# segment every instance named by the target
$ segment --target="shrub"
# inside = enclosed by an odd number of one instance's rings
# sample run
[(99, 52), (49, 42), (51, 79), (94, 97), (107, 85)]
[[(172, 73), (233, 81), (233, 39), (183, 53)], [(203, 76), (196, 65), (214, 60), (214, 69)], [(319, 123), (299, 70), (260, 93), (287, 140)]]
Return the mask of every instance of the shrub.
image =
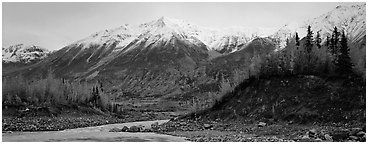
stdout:
[[(111, 102), (109, 96), (101, 91), (101, 87), (98, 87), (96, 84), (85, 82), (78, 81), (80, 82), (73, 81), (73, 82), (62, 79), (56, 78), (50, 73), (45, 79), (31, 80), (27, 80), (20, 76), (7, 78), (3, 78), (3, 91), (2, 95), (3, 101), (3, 106), (12, 105), (18, 106), (25, 105), (39, 105), (47, 106), (56, 105), (67, 105), (72, 104), (87, 105), (101, 108), (106, 110), (109, 106)], [(99, 93), (93, 93), (93, 89), (99, 91)]]

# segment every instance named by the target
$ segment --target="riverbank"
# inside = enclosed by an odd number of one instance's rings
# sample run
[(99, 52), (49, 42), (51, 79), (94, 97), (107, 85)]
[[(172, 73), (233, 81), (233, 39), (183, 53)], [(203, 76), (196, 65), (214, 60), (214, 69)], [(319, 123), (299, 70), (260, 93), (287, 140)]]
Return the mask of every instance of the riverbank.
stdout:
[(184, 137), (179, 137), (161, 134), (151, 133), (141, 133), (119, 132), (108, 132), (113, 128), (121, 128), (125, 126), (131, 127), (129, 126), (141, 125), (147, 127), (154, 123), (161, 124), (169, 120), (157, 120), (155, 121), (146, 121), (126, 123), (122, 123), (112, 124), (90, 127), (71, 129), (60, 131), (54, 131), (32, 132), (23, 132), (3, 133), (2, 136), (3, 142), (64, 142), (76, 142), (80, 141), (87, 142), (184, 142), (186, 141)]
[(270, 123), (258, 122), (253, 124), (239, 121), (226, 122), (222, 121), (207, 121), (184, 119), (170, 121), (161, 125), (159, 133), (176, 136), (185, 137), (189, 140), (195, 142), (357, 142), (355, 141), (365, 142), (366, 138), (365, 134), (366, 128), (363, 123), (358, 123), (350, 125), (346, 125), (342, 123), (308, 124), (297, 124), (280, 122), (276, 123)]
[(173, 117), (172, 113), (162, 112), (145, 112), (130, 110), (132, 111), (126, 111), (124, 115), (118, 115), (111, 113), (101, 111), (97, 109), (82, 107), (77, 108), (65, 108), (61, 109), (57, 112), (51, 109), (45, 110), (33, 110), (30, 108), (23, 110), (16, 109), (12, 108), (3, 108), (2, 129), (3, 133), (17, 131), (58, 131), (68, 129), (80, 128), (87, 127), (104, 125), (109, 124), (122, 123), (140, 121), (145, 121), (165, 119), (169, 119)]

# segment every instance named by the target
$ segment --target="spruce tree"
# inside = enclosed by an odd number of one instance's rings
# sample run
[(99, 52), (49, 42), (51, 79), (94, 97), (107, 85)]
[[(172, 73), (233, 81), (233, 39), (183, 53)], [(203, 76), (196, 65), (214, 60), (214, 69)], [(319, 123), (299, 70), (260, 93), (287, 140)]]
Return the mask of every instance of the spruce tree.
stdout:
[(334, 36), (334, 32), (333, 32), (329, 42), (329, 47), (328, 48), (331, 54), (334, 55), (335, 51), (335, 43)]
[[(330, 39), (330, 44), (328, 48), (330, 52), (332, 57), (331, 56), (331, 61), (335, 67), (337, 65), (337, 61), (338, 57), (340, 44), (339, 41), (340, 33), (338, 31), (337, 27), (335, 26)], [(334, 71), (336, 71), (335, 69)]]
[(347, 42), (347, 38), (344, 32), (345, 31), (342, 31), (340, 43), (339, 55), (338, 56), (336, 73), (341, 75), (342, 76), (346, 76), (352, 74), (352, 64), (351, 59), (349, 55), (349, 50)]
[(99, 81), (100, 85), (101, 92), (103, 92), (104, 91), (102, 82)]
[(330, 38), (331, 37), (327, 36), (326, 41), (326, 46), (329, 47), (331, 42)]
[(338, 52), (339, 42), (339, 35), (340, 35), (338, 31), (336, 26), (335, 25), (331, 40), (331, 45), (330, 49), (333, 56), (337, 56)]
[(313, 33), (311, 29), (311, 26), (309, 25), (307, 30), (307, 34), (306, 38), (305, 47), (304, 55), (306, 59), (306, 70), (305, 72), (309, 74), (312, 72), (311, 69), (312, 68), (311, 59), (313, 44)]
[(296, 32), (295, 36), (296, 46), (299, 46), (299, 39), (300, 39), (297, 32)]
[(98, 88), (98, 86), (95, 86), (96, 91), (95, 96), (95, 106), (101, 107), (99, 106), (101, 106), (100, 101), (100, 96)]
[(307, 34), (306, 38), (305, 49), (308, 54), (311, 53), (313, 45), (313, 33), (311, 29), (311, 28), (310, 24), (308, 27)]
[(319, 31), (318, 30), (315, 40), (316, 45), (318, 48), (319, 50), (321, 47), (321, 42), (322, 42)]
[(92, 87), (92, 91), (91, 98), (89, 98), (89, 101), (92, 106), (94, 103), (96, 92), (96, 91), (95, 87)]
[(95, 86), (96, 96), (99, 96), (99, 91), (97, 86)]

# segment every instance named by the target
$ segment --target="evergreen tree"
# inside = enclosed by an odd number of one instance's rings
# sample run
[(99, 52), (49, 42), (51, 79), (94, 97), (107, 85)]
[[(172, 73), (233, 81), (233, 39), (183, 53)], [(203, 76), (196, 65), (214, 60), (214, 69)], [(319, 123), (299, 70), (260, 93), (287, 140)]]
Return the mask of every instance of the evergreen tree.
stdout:
[(100, 81), (99, 80), (101, 92), (103, 92), (104, 91), (102, 82)]
[(331, 38), (330, 37), (330, 42), (328, 43), (330, 43), (328, 48), (331, 54), (334, 55), (335, 51), (335, 44), (334, 33), (333, 31)]
[(333, 69), (331, 69), (331, 71), (335, 71), (337, 70), (333, 67), (336, 67), (338, 62), (337, 63), (339, 53), (339, 49), (340, 45), (339, 41), (340, 33), (338, 31), (337, 27), (335, 26), (330, 39), (330, 44), (328, 48), (330, 52), (331, 56), (330, 62), (331, 60), (332, 65), (331, 65)]
[(347, 39), (345, 34), (344, 31), (342, 31), (340, 43), (339, 55), (338, 56), (336, 73), (341, 74), (339, 75), (346, 76), (352, 74), (352, 64), (351, 59), (349, 55), (349, 49), (347, 43)]
[(97, 96), (99, 96), (99, 91), (97, 86), (95, 87), (96, 95)]
[(101, 105), (100, 101), (101, 103), (100, 96), (98, 86), (95, 86), (96, 91), (95, 98), (95, 106), (96, 106), (100, 107)]
[(334, 57), (337, 56), (338, 52), (339, 42), (339, 35), (340, 35), (338, 31), (336, 26), (335, 25), (334, 29), (331, 39), (330, 43), (331, 42), (330, 50), (332, 54)]
[(306, 66), (305, 64), (306, 68), (305, 66), (306, 69), (305, 71), (308, 75), (309, 74), (313, 71), (311, 70), (312, 68), (311, 58), (312, 56), (313, 40), (313, 33), (311, 29), (311, 26), (309, 25), (307, 30), (307, 34), (305, 44), (304, 54), (301, 56), (304, 56), (306, 61)]
[(308, 27), (307, 34), (306, 38), (305, 49), (308, 54), (311, 53), (313, 45), (313, 33), (311, 29), (311, 28), (310, 24)]
[(319, 50), (321, 47), (321, 42), (322, 42), (319, 31), (318, 30), (315, 40), (316, 45), (318, 48)]
[(296, 45), (297, 46), (299, 46), (299, 39), (300, 39), (297, 32), (296, 33), (295, 37)]
[(326, 46), (329, 47), (331, 42), (330, 39), (329, 35), (328, 37), (327, 35), (326, 42)]
[(92, 91), (91, 97), (89, 101), (91, 105), (94, 105), (96, 92), (95, 87), (94, 88), (93, 86)]

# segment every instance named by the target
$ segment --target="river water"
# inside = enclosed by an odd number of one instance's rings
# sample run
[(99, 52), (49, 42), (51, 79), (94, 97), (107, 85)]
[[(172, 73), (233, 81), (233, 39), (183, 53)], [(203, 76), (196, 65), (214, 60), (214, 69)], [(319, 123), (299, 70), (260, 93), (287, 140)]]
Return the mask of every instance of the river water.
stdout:
[(186, 142), (185, 138), (153, 133), (141, 133), (119, 132), (109, 132), (109, 130), (115, 127), (118, 128), (123, 128), (123, 126), (129, 127), (135, 125), (141, 125), (149, 129), (152, 123), (157, 122), (160, 124), (169, 121), (167, 120), (158, 120), (156, 121), (148, 121), (125, 123), (115, 124), (111, 124), (99, 126), (82, 128), (64, 130), (62, 131), (55, 131), (33, 132), (24, 132), (2, 133), (2, 141), (5, 142), (56, 142), (60, 141), (61, 142), (74, 142), (78, 141), (97, 142)]

